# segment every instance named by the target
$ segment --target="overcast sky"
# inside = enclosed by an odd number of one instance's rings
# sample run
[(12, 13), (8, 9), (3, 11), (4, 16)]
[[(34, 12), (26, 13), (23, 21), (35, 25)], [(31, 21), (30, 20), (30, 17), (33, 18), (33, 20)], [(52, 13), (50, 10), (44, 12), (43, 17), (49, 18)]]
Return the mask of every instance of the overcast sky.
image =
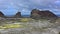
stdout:
[(60, 15), (60, 0), (0, 0), (0, 11), (1, 11), (6, 15), (13, 15), (19, 11), (23, 14), (21, 15), (30, 15), (31, 10), (35, 8), (40, 9), (47, 9), (51, 10), (54, 14), (59, 15)]

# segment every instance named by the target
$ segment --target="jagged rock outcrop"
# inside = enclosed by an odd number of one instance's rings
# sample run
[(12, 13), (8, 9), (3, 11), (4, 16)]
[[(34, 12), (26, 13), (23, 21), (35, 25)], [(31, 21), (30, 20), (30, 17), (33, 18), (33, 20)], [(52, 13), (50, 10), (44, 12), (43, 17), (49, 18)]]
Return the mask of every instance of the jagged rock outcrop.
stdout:
[(4, 15), (0, 10), (0, 17), (6, 17)]
[(34, 19), (38, 19), (37, 18), (39, 19), (40, 17), (39, 13), (38, 15), (39, 11), (40, 10), (34, 9), (33, 9), (31, 13), (31, 16), (30, 17)]
[(44, 18), (45, 19), (54, 20), (58, 18), (55, 14), (48, 10), (41, 10), (33, 9), (31, 13), (31, 16), (29, 17), (36, 19)]
[(15, 16), (14, 17), (16, 18), (20, 18), (21, 16), (21, 12), (17, 12)]

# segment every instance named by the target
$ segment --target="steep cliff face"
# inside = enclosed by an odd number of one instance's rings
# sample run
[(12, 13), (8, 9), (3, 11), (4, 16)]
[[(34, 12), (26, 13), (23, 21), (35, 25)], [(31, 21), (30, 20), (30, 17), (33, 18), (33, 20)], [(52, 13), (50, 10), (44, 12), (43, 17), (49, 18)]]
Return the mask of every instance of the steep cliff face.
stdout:
[(3, 13), (1, 11), (0, 13), (0, 17), (5, 17)]
[(20, 18), (21, 16), (21, 12), (17, 12), (15, 16), (13, 17)]

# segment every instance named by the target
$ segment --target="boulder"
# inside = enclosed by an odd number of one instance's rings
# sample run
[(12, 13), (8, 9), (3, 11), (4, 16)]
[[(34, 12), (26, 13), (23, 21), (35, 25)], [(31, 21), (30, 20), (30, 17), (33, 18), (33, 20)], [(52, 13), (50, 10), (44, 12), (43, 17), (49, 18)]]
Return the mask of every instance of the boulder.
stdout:
[(21, 16), (21, 12), (17, 12), (15, 16), (13, 17), (20, 18)]

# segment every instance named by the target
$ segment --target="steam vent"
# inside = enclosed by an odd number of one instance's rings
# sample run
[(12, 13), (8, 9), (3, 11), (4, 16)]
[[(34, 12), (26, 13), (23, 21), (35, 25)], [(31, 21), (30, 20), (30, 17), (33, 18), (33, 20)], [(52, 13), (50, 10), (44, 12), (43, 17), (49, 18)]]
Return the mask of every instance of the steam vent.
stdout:
[(45, 18), (43, 19), (53, 20), (57, 19), (57, 16), (55, 14), (48, 10), (40, 10), (42, 11), (35, 9), (33, 9), (31, 13), (31, 18), (36, 19)]
[(0, 17), (4, 17), (4, 15), (0, 10)]
[(15, 16), (13, 17), (20, 18), (21, 16), (21, 12), (17, 12)]

